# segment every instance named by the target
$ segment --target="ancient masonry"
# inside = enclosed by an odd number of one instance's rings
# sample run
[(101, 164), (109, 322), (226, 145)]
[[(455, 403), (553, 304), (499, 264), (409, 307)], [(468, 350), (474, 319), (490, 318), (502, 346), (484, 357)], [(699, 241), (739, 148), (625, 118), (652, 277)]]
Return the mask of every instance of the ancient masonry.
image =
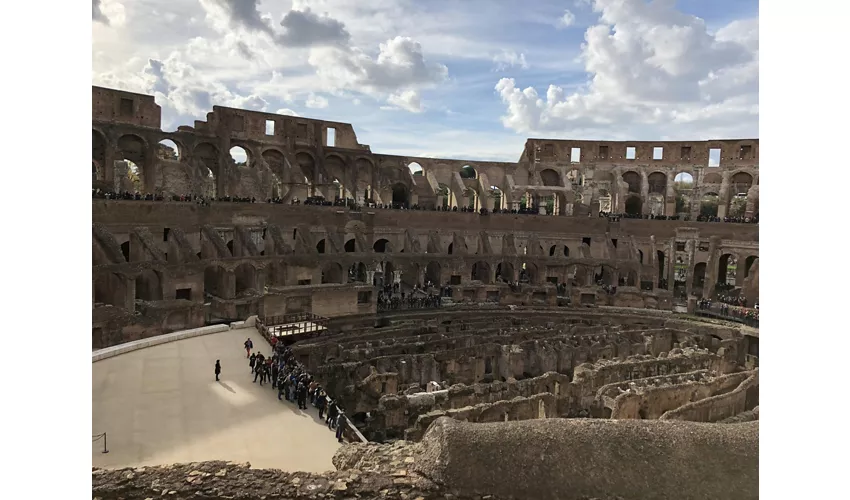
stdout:
[[(381, 155), (358, 143), (352, 125), (217, 107), (205, 119), (171, 133), (160, 130), (160, 110), (151, 96), (93, 87), (93, 189), (100, 193), (140, 190), (163, 200), (93, 199), (93, 349), (176, 331), (257, 316), (261, 335), (284, 318), (309, 317), (321, 322), (323, 331), (287, 337), (297, 359), (339, 400), (366, 443), (345, 445), (333, 460), (338, 471), (321, 475), (253, 469), (223, 462), (93, 472), (93, 496), (101, 499), (190, 498), (533, 498), (537, 499), (758, 498), (758, 330), (728, 322), (672, 313), (682, 307), (693, 313), (696, 299), (716, 297), (720, 290), (758, 301), (758, 224), (694, 222), (706, 195), (717, 201), (717, 215), (746, 218), (758, 213), (758, 140), (661, 143), (529, 139), (516, 164)], [(397, 284), (405, 290), (430, 282), (442, 290), (441, 309), (379, 309), (376, 286)], [(353, 199), (363, 209), (291, 203), (315, 197)], [(598, 212), (692, 216), (691, 221), (599, 217)], [(531, 204), (552, 215), (504, 214)], [(228, 152), (238, 145), (248, 160), (237, 165)], [(176, 152), (159, 147), (163, 139), (174, 141)], [(679, 184), (679, 173), (688, 173), (693, 183)], [(203, 197), (208, 201), (174, 201), (186, 196)], [(411, 175), (410, 163), (420, 165), (422, 174)], [(478, 211), (450, 211), (452, 207), (469, 207)]]

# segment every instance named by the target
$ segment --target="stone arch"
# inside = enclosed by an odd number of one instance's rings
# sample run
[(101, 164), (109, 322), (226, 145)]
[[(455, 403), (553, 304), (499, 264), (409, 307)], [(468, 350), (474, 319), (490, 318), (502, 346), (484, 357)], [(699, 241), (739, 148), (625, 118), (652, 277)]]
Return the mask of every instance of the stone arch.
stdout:
[(357, 282), (365, 283), (367, 280), (367, 269), (366, 265), (362, 262), (356, 262), (351, 265), (348, 270), (347, 283)]
[[(720, 174), (713, 172), (704, 175), (701, 183), (702, 185), (711, 184), (717, 184), (718, 186), (722, 184), (722, 178)], [(690, 183), (693, 184), (693, 182)]]
[(493, 200), (493, 205), (494, 209), (500, 209), (505, 208), (506, 202), (505, 198), (501, 190), (497, 186), (493, 185), (490, 188), (490, 195)]
[(257, 275), (257, 269), (250, 263), (245, 262), (238, 265), (234, 270), (235, 282), (235, 290), (237, 295), (241, 295), (244, 294), (250, 290), (258, 290)]
[(541, 180), (543, 186), (562, 186), (560, 175), (559, 173), (552, 169), (545, 169), (540, 172), (540, 176)]
[(648, 190), (649, 194), (659, 194), (664, 195), (666, 194), (667, 180), (667, 175), (661, 172), (655, 172), (651, 173), (648, 177)]
[(636, 270), (630, 270), (626, 272), (625, 286), (634, 287), (638, 287), (638, 278)]
[(321, 283), (325, 284), (329, 283), (340, 284), (344, 283), (344, 273), (341, 264), (333, 262), (328, 262), (323, 265), (321, 273)]
[(718, 207), (720, 200), (720, 198), (718, 194), (714, 192), (706, 192), (700, 199), (699, 215), (705, 216), (716, 217), (718, 214)]
[(471, 272), (471, 279), (474, 281), (479, 281), (485, 284), (488, 284), (490, 279), (490, 266), (487, 262), (483, 261), (478, 261), (473, 264)]
[(640, 195), (632, 194), (626, 198), (625, 205), (625, 213), (631, 215), (641, 215), (643, 203)]
[(237, 144), (233, 144), (229, 150), (229, 154), (233, 163), (236, 168), (244, 167), (248, 168), (252, 168), (254, 164), (250, 148)]
[[(128, 174), (133, 185), (140, 191), (146, 190), (148, 185), (148, 172), (146, 172), (148, 156), (147, 147), (147, 142), (139, 136), (134, 134), (127, 134), (120, 137), (117, 144), (117, 149), (121, 159), (130, 163), (130, 170)], [(138, 176), (135, 180), (133, 176)]]
[(660, 287), (662, 286), (662, 281), (666, 279), (665, 270), (666, 272), (666, 260), (665, 253), (660, 250), (656, 250), (656, 258), (658, 277), (658, 282), (657, 286)]
[(720, 256), (718, 261), (717, 284), (720, 285), (739, 285), (734, 282), (737, 269), (737, 256), (731, 253), (725, 253)]
[(285, 156), (281, 151), (275, 148), (268, 148), (262, 152), (261, 156), (272, 172), (281, 180), (283, 180), (285, 176), (285, 167), (286, 163)]
[(450, 190), (446, 184), (440, 183), (438, 185), (437, 196), (442, 198), (441, 206), (445, 210), (457, 205), (456, 200), (454, 200), (454, 193)]
[(538, 284), (539, 273), (538, 266), (533, 263), (523, 263), (522, 268), (520, 272), (520, 281), (528, 280), (526, 281), (531, 284)]
[(570, 251), (568, 246), (566, 245), (564, 245), (563, 249), (563, 253), (564, 257), (569, 257)]
[(222, 265), (214, 264), (204, 268), (204, 293), (205, 297), (218, 297), (228, 299), (232, 297), (227, 288), (229, 281), (227, 277), (228, 272)]
[(752, 256), (748, 256), (745, 260), (744, 275), (745, 278), (748, 277), (752, 266), (757, 259), (758, 261), (758, 256), (756, 255), (750, 255)]
[(124, 241), (120, 246), (123, 255), (126, 261), (129, 262), (130, 260), (130, 242), (128, 241)]
[(137, 300), (150, 301), (158, 301), (163, 299), (162, 282), (161, 273), (152, 269), (144, 269), (135, 280), (135, 291)]
[(500, 280), (509, 283), (516, 280), (515, 271), (513, 264), (507, 261), (503, 261), (497, 265), (496, 272), (496, 278), (498, 282)]
[(156, 146), (156, 154), (157, 158), (164, 160), (179, 161), (183, 154), (183, 149), (181, 144), (169, 137), (165, 137), (158, 142)]
[(299, 169), (300, 169), (301, 173), (305, 178), (305, 183), (315, 183), (316, 181), (314, 175), (315, 159), (311, 153), (304, 151), (300, 151), (295, 154), (295, 159)]
[(570, 186), (580, 186), (584, 185), (585, 176), (578, 168), (574, 167), (569, 170), (566, 177), (567, 181), (569, 181)]
[(409, 207), (410, 199), (410, 192), (407, 186), (401, 183), (395, 183), (392, 187), (392, 202), (393, 206), (407, 208)]
[(702, 296), (702, 289), (704, 285), (706, 276), (706, 262), (700, 262), (694, 266), (692, 282), (692, 291), (694, 295)]
[(391, 246), (389, 240), (382, 238), (375, 241), (373, 245), (373, 251), (377, 253), (386, 253), (391, 251)]
[(356, 252), (356, 242), (354, 238), (351, 238), (346, 241), (344, 245), (344, 252), (348, 253), (352, 253)]
[(325, 254), (326, 252), (326, 241), (325, 239), (321, 239), (316, 245), (316, 249), (319, 254)]
[(641, 193), (642, 183), (642, 179), (639, 173), (632, 171), (628, 171), (622, 174), (622, 180), (627, 184), (629, 193)]
[(115, 273), (107, 272), (95, 275), (93, 284), (94, 288), (94, 300), (96, 304), (106, 304), (118, 307), (124, 308), (125, 304), (124, 300), (126, 287), (124, 279)]
[(93, 128), (92, 135), (92, 151), (93, 173), (93, 180), (105, 180), (106, 162), (106, 150), (107, 142), (105, 136), (99, 131)]
[(217, 197), (217, 180), (220, 176), (219, 153), (217, 147), (210, 143), (204, 142), (196, 146), (194, 150), (193, 157), (195, 158), (199, 168), (203, 186), (202, 193), (209, 196)]
[(749, 190), (753, 186), (754, 179), (752, 175), (744, 171), (740, 171), (731, 175), (731, 193), (733, 196), (738, 195), (746, 196)]
[(442, 282), (441, 279), (441, 267), (439, 263), (435, 261), (430, 261), (426, 266), (425, 273), (425, 277), (426, 281), (430, 281), (436, 286), (440, 286)]
[(422, 166), (417, 162), (412, 162), (408, 164), (408, 168), (411, 174), (412, 175), (417, 176), (424, 176), (424, 170)]

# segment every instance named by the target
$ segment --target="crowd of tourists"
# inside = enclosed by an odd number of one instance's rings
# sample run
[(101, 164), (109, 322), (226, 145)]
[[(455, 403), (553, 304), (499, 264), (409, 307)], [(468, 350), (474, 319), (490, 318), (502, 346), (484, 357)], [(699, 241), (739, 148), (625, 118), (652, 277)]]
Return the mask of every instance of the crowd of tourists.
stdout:
[(759, 318), (759, 307), (757, 302), (751, 309), (746, 306), (747, 302), (745, 298), (739, 297), (719, 296), (716, 302), (711, 299), (702, 299), (698, 301), (697, 305), (700, 310), (708, 311), (740, 320), (746, 324), (753, 324), (757, 325)]
[[(673, 215), (633, 214), (624, 213), (620, 214), (614, 214), (607, 212), (599, 212), (599, 217), (607, 218), (610, 222), (615, 222), (621, 219), (633, 219), (652, 220), (691, 221), (690, 215)], [(694, 220), (698, 222), (712, 222), (735, 223), (741, 223), (758, 224), (758, 214), (755, 214), (751, 217), (724, 217), (708, 216), (700, 214)]]
[(245, 342), (244, 346), (254, 383), (261, 385), (270, 384), (272, 389), (277, 389), (278, 400), (296, 404), (300, 410), (308, 410), (308, 402), (318, 413), (319, 419), (324, 421), (328, 428), (335, 431), (335, 437), (339, 442), (343, 442), (343, 434), (347, 425), (343, 407), (327, 393), (323, 387), (313, 378), (295, 358), (290, 350), (275, 336), (270, 336), (273, 352), (272, 356), (267, 358), (260, 352), (251, 352), (254, 344), (249, 337)]

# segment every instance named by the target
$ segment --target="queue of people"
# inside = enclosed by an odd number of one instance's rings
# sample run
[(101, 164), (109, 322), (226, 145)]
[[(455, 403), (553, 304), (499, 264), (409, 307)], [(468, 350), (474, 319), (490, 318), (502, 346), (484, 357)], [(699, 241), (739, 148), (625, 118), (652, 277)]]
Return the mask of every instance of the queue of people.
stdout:
[[(624, 213), (620, 214), (615, 214), (607, 212), (599, 212), (599, 217), (606, 218), (611, 222), (615, 222), (621, 219), (631, 219), (652, 220), (691, 221), (690, 215), (673, 215), (633, 214)], [(700, 214), (693, 220), (697, 222), (713, 222), (758, 224), (758, 215), (757, 213), (750, 217), (722, 217), (708, 216)]]
[[(296, 360), (291, 351), (276, 336), (271, 336), (270, 341), (273, 347), (273, 354), (268, 358), (260, 352), (250, 353), (253, 343), (249, 337), (244, 344), (247, 351), (250, 370), (254, 383), (270, 385), (272, 389), (276, 389), (278, 400), (296, 404), (300, 410), (309, 410), (308, 404), (317, 410), (319, 418), (329, 429), (334, 430), (336, 439), (342, 444), (347, 422), (343, 407), (327, 393), (317, 380), (307, 373), (303, 365)], [(220, 367), (217, 362), (216, 370), (217, 381)]]

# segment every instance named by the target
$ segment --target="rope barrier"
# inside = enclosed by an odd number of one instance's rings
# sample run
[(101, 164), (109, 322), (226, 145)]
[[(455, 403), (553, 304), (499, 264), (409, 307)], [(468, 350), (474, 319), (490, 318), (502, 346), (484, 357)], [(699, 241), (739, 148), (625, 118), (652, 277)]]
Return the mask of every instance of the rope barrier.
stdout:
[(105, 453), (104, 454), (109, 452), (107, 448), (107, 434), (105, 431), (104, 433), (92, 436), (92, 443), (96, 442), (102, 438), (104, 443), (102, 453)]

